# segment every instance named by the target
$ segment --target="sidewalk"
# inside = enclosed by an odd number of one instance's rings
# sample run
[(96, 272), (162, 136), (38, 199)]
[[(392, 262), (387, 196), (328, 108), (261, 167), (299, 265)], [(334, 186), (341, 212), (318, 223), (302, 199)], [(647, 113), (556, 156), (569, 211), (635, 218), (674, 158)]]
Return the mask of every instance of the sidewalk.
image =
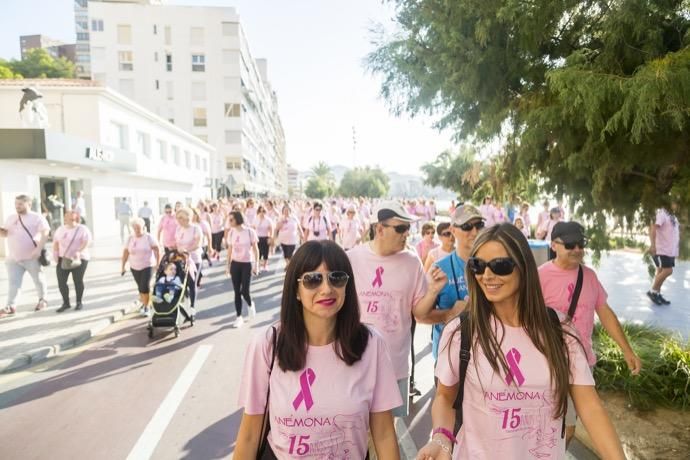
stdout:
[[(25, 275), (16, 315), (0, 320), (0, 372), (14, 371), (32, 365), (56, 355), (61, 351), (79, 345), (107, 327), (113, 322), (137, 308), (133, 302), (138, 298), (135, 285), (130, 274), (120, 277), (120, 259), (122, 248), (118, 238), (103, 241), (90, 248), (91, 256), (85, 277), (84, 310), (78, 311), (71, 310), (57, 315), (55, 310), (62, 304), (57, 286), (54, 262), (45, 270), (48, 286), (48, 308), (40, 312), (33, 312), (37, 299), (36, 292), (29, 274)], [(0, 303), (6, 303), (8, 287), (6, 266), (4, 260), (0, 260)], [(74, 306), (74, 288), (71, 279), (68, 283)]]

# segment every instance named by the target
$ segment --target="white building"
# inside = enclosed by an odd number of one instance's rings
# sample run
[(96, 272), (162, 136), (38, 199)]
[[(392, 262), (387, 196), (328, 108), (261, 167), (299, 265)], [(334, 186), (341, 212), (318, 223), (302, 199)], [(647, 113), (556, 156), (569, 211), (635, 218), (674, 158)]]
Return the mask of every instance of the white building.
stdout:
[(211, 165), (211, 175), (221, 192), (278, 195), (287, 195), (287, 170), (284, 133), (278, 112), (277, 98), (268, 81), (266, 60), (253, 60), (235, 8), (167, 5), (158, 0), (75, 0), (75, 14), (77, 33), (77, 76), (103, 82), (192, 134), (216, 147), (217, 155)]
[[(179, 201), (188, 204), (211, 195), (209, 175), (210, 159), (215, 152), (213, 147), (112, 90), (87, 80), (46, 79), (42, 80), (0, 80), (0, 222), (13, 213), (15, 196), (24, 193), (36, 198), (36, 210), (50, 211), (56, 225), (62, 221), (60, 209), (55, 210), (48, 198), (53, 195), (68, 207), (79, 190), (84, 193), (86, 204), (86, 221), (96, 238), (119, 235), (119, 228), (115, 214), (115, 204), (125, 197), (135, 213), (146, 200), (156, 215), (161, 213), (165, 203)], [(17, 111), (23, 94), (21, 89), (28, 86), (35, 87), (42, 93), (50, 124), (46, 129), (27, 129)], [(5, 249), (0, 243), (0, 256)]]

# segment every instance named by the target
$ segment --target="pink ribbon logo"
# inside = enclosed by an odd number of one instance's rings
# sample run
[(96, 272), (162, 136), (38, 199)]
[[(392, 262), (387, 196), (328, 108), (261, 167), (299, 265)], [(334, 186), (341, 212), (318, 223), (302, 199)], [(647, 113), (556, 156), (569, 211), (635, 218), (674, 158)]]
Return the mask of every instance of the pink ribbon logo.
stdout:
[(372, 283), (372, 287), (382, 287), (382, 275), (384, 272), (384, 268), (380, 266), (376, 269), (376, 274), (374, 279)]
[(509, 371), (506, 377), (506, 384), (510, 385), (513, 379), (517, 382), (518, 386), (522, 386), (525, 380), (525, 379), (518, 365), (521, 359), (521, 356), (518, 350), (513, 347), (506, 355), (506, 360), (509, 367)]
[(574, 294), (574, 290), (575, 288), (574, 284), (570, 283), (569, 282), (567, 289), (569, 294), (568, 297), (568, 302), (571, 302)]
[(311, 368), (307, 368), (300, 376), (300, 391), (294, 400), (292, 405), (296, 411), (303, 401), (308, 412), (310, 410), (314, 403), (310, 388), (313, 384), (315, 380), (315, 373)]

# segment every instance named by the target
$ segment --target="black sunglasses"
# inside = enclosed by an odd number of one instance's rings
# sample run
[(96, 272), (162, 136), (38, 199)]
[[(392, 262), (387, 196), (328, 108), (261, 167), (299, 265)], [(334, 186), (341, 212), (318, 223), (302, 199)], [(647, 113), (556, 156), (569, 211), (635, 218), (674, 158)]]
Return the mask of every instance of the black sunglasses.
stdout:
[(392, 227), (395, 231), (395, 232), (399, 234), (403, 234), (409, 231), (410, 229), (410, 224), (405, 224), (393, 225), (382, 223), (381, 225), (385, 227)]
[(576, 242), (567, 243), (560, 241), (553, 241), (554, 243), (563, 245), (567, 250), (571, 250), (575, 249), (576, 246), (582, 249), (586, 248), (587, 244), (587, 239), (582, 239), (584, 240), (574, 241)]
[(487, 265), (496, 276), (506, 276), (512, 273), (516, 265), (514, 260), (506, 257), (502, 258), (495, 258), (488, 262), (476, 257), (470, 257), (467, 262), (470, 270), (476, 275), (484, 275)]
[[(324, 279), (324, 274), (320, 272), (308, 272), (301, 275), (303, 276), (296, 281), (303, 283), (301, 284), (307, 289), (312, 290), (320, 287)], [(327, 273), (327, 278), (330, 285), (335, 288), (341, 288), (345, 287), (349, 279), (349, 275), (343, 271), (332, 271)]]
[(455, 224), (453, 224), (454, 227), (459, 228), (463, 231), (468, 232), (472, 230), (472, 228), (479, 230), (484, 229), (485, 225), (484, 221), (478, 221), (473, 224), (471, 223), (465, 223), (461, 225)]

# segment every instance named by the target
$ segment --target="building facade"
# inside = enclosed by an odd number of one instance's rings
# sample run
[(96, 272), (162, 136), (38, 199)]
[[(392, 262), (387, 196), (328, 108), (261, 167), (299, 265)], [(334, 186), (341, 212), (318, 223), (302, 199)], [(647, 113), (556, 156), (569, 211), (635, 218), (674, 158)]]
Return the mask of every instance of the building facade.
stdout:
[(66, 44), (58, 40), (52, 39), (44, 35), (24, 35), (20, 37), (20, 44), (21, 58), (25, 59), (27, 51), (38, 48), (44, 49), (54, 58), (64, 57), (74, 63), (76, 59), (76, 44)]
[(287, 194), (287, 170), (284, 133), (278, 110), (277, 97), (268, 80), (268, 66), (266, 61), (253, 59), (237, 13), (232, 7), (201, 7), (168, 5), (156, 0), (75, 0), (75, 16), (77, 32), (77, 76), (104, 83), (190, 133), (216, 147), (217, 155), (211, 163), (211, 176), (219, 194), (261, 194), (282, 196)]
[[(35, 209), (45, 213), (55, 227), (61, 223), (63, 209), (70, 206), (77, 193), (83, 192), (86, 204), (86, 221), (96, 238), (120, 235), (114, 206), (125, 197), (135, 212), (147, 201), (157, 218), (166, 203), (178, 201), (189, 205), (211, 195), (210, 160), (216, 152), (213, 147), (114, 91), (90, 81), (52, 79), (30, 80), (0, 80), (0, 222), (13, 213), (15, 196), (26, 192), (35, 198)], [(39, 89), (51, 125), (44, 129), (26, 128), (16, 111), (23, 94), (21, 90), (28, 86)]]

